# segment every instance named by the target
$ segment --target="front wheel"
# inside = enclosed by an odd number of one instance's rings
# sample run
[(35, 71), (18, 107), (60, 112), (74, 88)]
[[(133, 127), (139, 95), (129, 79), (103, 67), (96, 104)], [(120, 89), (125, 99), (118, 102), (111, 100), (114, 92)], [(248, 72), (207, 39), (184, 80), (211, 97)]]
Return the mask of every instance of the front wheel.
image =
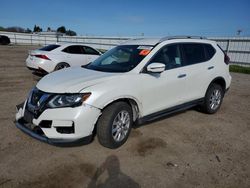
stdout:
[(130, 133), (132, 124), (133, 123), (132, 112), (131, 108), (127, 103), (123, 102), (116, 102), (105, 108), (102, 114), (97, 123), (97, 136), (100, 144), (104, 146), (112, 149), (117, 148), (124, 144), (126, 141)]
[(224, 95), (224, 92), (221, 86), (217, 84), (214, 84), (210, 85), (207, 91), (205, 96), (204, 103), (202, 106), (203, 111), (206, 113), (211, 114), (216, 113), (219, 109), (222, 103)]

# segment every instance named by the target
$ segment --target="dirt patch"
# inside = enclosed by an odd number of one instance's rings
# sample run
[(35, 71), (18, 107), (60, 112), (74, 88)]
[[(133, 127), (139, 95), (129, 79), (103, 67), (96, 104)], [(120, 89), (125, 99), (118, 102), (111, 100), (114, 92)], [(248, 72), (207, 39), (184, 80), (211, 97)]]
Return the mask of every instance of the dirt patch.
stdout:
[(132, 138), (137, 138), (143, 135), (142, 132), (137, 129), (132, 129), (130, 134), (129, 137)]
[(29, 181), (22, 182), (17, 186), (21, 188), (26, 187), (47, 188), (73, 188), (77, 186), (82, 184), (82, 186), (89, 182), (94, 173), (96, 168), (94, 165), (87, 163), (83, 163), (78, 165), (76, 164), (69, 164), (60, 166), (56, 168), (51, 172), (46, 173), (48, 174), (43, 174), (39, 176), (36, 179)]
[(136, 150), (139, 155), (145, 157), (147, 155), (149, 155), (153, 153), (153, 151), (161, 148), (165, 148), (167, 145), (165, 141), (159, 138), (146, 138), (148, 139), (143, 139), (139, 141), (139, 142), (136, 146)]
[(86, 176), (91, 178), (91, 176), (92, 178), (94, 174), (96, 169), (94, 165), (87, 163), (82, 163), (84, 164), (80, 164), (80, 171)]
[(0, 179), (0, 187), (6, 186), (4, 185), (11, 181), (11, 179)]
[(240, 97), (249, 98), (250, 98), (250, 94), (244, 94), (240, 95)]

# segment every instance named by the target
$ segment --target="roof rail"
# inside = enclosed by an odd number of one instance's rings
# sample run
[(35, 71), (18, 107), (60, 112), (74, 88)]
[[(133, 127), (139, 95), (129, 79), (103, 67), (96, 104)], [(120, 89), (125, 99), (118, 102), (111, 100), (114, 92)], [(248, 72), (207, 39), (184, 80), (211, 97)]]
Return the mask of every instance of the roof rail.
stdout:
[(208, 39), (206, 37), (198, 36), (167, 36), (169, 37), (165, 37), (161, 38), (159, 42), (162, 42), (167, 40), (176, 39)]

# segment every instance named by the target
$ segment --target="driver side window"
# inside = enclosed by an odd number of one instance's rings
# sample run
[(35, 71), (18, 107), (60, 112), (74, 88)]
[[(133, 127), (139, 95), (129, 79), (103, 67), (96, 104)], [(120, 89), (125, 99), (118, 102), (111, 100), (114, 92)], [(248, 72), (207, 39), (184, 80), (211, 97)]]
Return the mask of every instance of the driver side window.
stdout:
[(181, 55), (179, 45), (177, 44), (172, 44), (174, 45), (169, 45), (165, 46), (159, 50), (155, 56), (151, 59), (150, 63), (156, 62), (165, 64), (166, 67), (165, 70), (173, 69), (174, 68), (181, 67), (182, 65)]

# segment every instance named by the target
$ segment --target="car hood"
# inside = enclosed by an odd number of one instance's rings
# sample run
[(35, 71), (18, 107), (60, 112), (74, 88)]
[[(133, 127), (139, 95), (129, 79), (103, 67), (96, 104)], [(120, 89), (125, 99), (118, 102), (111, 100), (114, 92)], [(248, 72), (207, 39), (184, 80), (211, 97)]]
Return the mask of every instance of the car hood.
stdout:
[(101, 83), (113, 78), (114, 77), (121, 75), (121, 73), (111, 73), (96, 71), (77, 67), (79, 68), (69, 68), (51, 73), (42, 78), (37, 84), (37, 88), (45, 92), (52, 93), (77, 93), (81, 91), (82, 89)]

